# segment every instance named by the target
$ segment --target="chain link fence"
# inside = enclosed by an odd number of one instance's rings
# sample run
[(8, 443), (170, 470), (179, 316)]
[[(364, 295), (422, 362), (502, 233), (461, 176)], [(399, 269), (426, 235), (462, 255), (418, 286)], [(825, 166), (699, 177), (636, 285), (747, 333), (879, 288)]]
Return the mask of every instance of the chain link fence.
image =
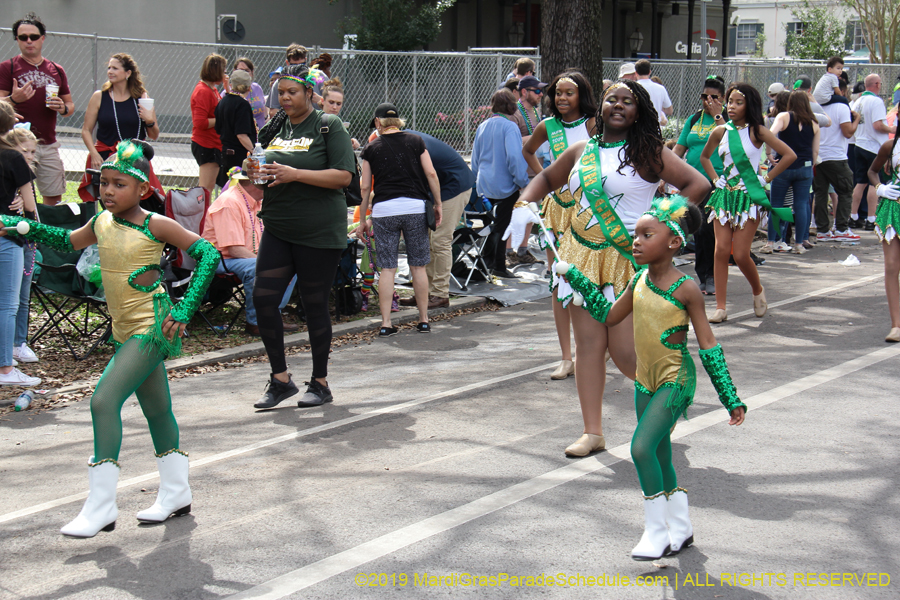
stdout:
[[(50, 32), (44, 44), (44, 55), (65, 68), (75, 105), (74, 114), (58, 119), (58, 134), (62, 149), (62, 156), (71, 179), (79, 179), (88, 156), (80, 133), (89, 96), (105, 82), (108, 56), (123, 51), (135, 57), (150, 95), (154, 98), (161, 134), (155, 146), (154, 168), (164, 185), (195, 186), (198, 169), (190, 153), (191, 118), (189, 100), (204, 58), (213, 51), (225, 57), (230, 67), (237, 57), (249, 57), (255, 65), (255, 81), (268, 91), (268, 73), (285, 63), (283, 47), (169, 42)], [(350, 124), (351, 135), (363, 142), (370, 133), (368, 126), (376, 105), (387, 100), (396, 104), (410, 127), (436, 136), (463, 154), (470, 153), (477, 125), (490, 115), (489, 99), (510, 73), (518, 54), (484, 52), (456, 53), (352, 51), (309, 47), (310, 59), (325, 51), (333, 57), (331, 74), (340, 78), (345, 88), (345, 101), (341, 117)], [(707, 73), (721, 75), (727, 82), (748, 81), (764, 94), (771, 83), (779, 81), (788, 85), (803, 73), (815, 80), (825, 71), (821, 63), (796, 61), (786, 62), (708, 62)], [(665, 134), (676, 136), (682, 122), (700, 107), (699, 95), (703, 80), (700, 61), (653, 61), (653, 71), (667, 88), (674, 106), (674, 119)], [(891, 94), (898, 65), (846, 64), (853, 83), (869, 73), (881, 74), (885, 99)], [(8, 28), (0, 28), (0, 58), (18, 55), (18, 47)], [(604, 77), (614, 80), (624, 59), (604, 61)], [(534, 56), (537, 72), (540, 76), (540, 56)]]
[[(227, 58), (229, 69), (237, 57), (251, 58), (255, 67), (254, 79), (267, 91), (271, 88), (267, 74), (284, 64), (284, 47), (168, 42), (49, 32), (43, 48), (44, 56), (62, 66), (66, 71), (75, 106), (73, 115), (59, 118), (57, 130), (63, 159), (70, 179), (80, 179), (87, 157), (87, 151), (81, 138), (81, 129), (89, 97), (105, 82), (108, 58), (114, 53), (125, 52), (133, 56), (140, 69), (146, 89), (154, 100), (161, 134), (155, 145), (154, 169), (164, 185), (195, 186), (198, 169), (190, 151), (191, 122), (189, 101), (204, 59), (209, 53), (218, 53)], [(395, 103), (410, 127), (435, 136), (464, 154), (470, 153), (477, 125), (490, 115), (489, 99), (511, 71), (518, 55), (498, 53), (462, 53), (350, 51), (310, 47), (309, 59), (327, 51), (333, 58), (331, 75), (339, 77), (345, 89), (345, 99), (341, 117), (350, 124), (350, 134), (364, 143), (370, 132), (368, 126), (377, 104), (387, 101)], [(20, 52), (9, 28), (0, 28), (0, 59), (15, 56)]]
[[(801, 74), (810, 77), (814, 86), (825, 70), (825, 64), (817, 61), (729, 61), (723, 62), (707, 62), (707, 76), (720, 75), (728, 85), (733, 82), (747, 82), (761, 93), (764, 109), (768, 102), (766, 94), (771, 83), (780, 82), (789, 90)], [(665, 62), (654, 60), (652, 64), (652, 74), (659, 77), (662, 83), (666, 87), (673, 105), (673, 117), (664, 131), (664, 138), (678, 137), (683, 121), (701, 108), (700, 94), (704, 79), (700, 61), (689, 61)], [(882, 97), (889, 105), (894, 84), (900, 70), (900, 65), (845, 63), (845, 69), (850, 77), (851, 87), (870, 73), (876, 73), (882, 77)], [(604, 77), (613, 80), (617, 78), (620, 65), (628, 60), (604, 60)]]

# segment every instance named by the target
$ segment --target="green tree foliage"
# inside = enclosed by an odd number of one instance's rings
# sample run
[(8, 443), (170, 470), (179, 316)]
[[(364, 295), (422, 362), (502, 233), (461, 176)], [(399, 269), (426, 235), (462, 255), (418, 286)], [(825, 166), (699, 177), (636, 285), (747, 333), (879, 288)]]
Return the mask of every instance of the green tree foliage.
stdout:
[(338, 25), (337, 32), (341, 34), (357, 34), (355, 48), (366, 50), (399, 51), (408, 51), (420, 49), (436, 39), (441, 30), (441, 17), (444, 12), (455, 4), (456, 0), (447, 0), (427, 1), (420, 4), (414, 0), (360, 0), (360, 14), (345, 19)]
[(841, 56), (845, 55), (844, 42), (846, 23), (840, 19), (830, 7), (824, 4), (811, 4), (809, 0), (805, 0), (802, 4), (792, 8), (792, 13), (796, 21), (802, 22), (802, 29), (800, 34), (788, 30), (785, 45), (785, 54), (797, 59), (808, 59), (825, 61), (834, 56)]
[(843, 4), (858, 15), (864, 26), (863, 32), (870, 55), (870, 61), (874, 63), (885, 63), (894, 64), (900, 54), (898, 40), (900, 36), (900, 0), (843, 0)]

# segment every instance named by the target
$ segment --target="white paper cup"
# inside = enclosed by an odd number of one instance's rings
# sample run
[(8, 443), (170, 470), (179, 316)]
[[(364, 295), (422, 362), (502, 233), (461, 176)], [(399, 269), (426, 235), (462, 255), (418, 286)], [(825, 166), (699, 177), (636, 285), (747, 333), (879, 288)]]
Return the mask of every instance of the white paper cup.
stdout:
[(49, 107), (51, 98), (58, 98), (59, 86), (52, 84), (48, 84), (45, 86), (46, 100), (45, 105)]
[(139, 98), (138, 101), (139, 105), (146, 110), (152, 110), (154, 106), (154, 99), (150, 98)]

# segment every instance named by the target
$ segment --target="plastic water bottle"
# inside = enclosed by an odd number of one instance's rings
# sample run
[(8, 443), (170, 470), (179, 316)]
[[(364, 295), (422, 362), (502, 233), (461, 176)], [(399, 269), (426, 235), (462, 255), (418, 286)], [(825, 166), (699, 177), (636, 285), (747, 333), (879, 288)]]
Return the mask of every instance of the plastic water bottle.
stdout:
[(19, 396), (15, 402), (15, 411), (19, 411), (26, 410), (34, 399), (34, 394), (30, 391), (25, 391)]
[[(251, 160), (255, 170), (259, 170), (262, 166), (266, 164), (266, 157), (265, 152), (260, 143), (256, 143), (256, 144), (251, 155)], [(261, 178), (253, 179), (253, 183), (259, 185), (263, 185), (267, 182)]]

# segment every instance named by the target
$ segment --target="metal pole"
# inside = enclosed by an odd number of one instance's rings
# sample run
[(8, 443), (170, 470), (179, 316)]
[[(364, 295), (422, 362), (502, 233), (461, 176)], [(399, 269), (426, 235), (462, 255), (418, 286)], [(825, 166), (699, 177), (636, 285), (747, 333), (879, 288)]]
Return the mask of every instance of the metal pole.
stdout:
[(496, 64), (496, 79), (501, 85), (504, 83), (502, 69), (502, 57), (500, 53), (498, 53), (496, 59), (497, 57)]
[(465, 68), (464, 105), (463, 109), (464, 113), (464, 137), (465, 151), (471, 154), (470, 138), (471, 114), (469, 110), (471, 91), (471, 55), (467, 53), (465, 60)]
[(92, 63), (93, 79), (92, 77), (93, 85), (93, 90), (99, 90), (98, 81), (98, 35), (96, 32), (93, 34), (92, 45)]
[(701, 81), (705, 81), (707, 77), (707, 56), (709, 39), (707, 35), (707, 4), (710, 0), (701, 0), (701, 48), (700, 52), (701, 58)]
[(384, 101), (387, 102), (389, 101), (388, 92), (389, 94), (388, 79), (388, 56), (386, 53), (384, 56), (384, 76), (385, 90)]
[(413, 56), (413, 83), (412, 87), (413, 95), (412, 123), (412, 128), (417, 129), (416, 125), (417, 105), (417, 59), (418, 57), (415, 53)]

